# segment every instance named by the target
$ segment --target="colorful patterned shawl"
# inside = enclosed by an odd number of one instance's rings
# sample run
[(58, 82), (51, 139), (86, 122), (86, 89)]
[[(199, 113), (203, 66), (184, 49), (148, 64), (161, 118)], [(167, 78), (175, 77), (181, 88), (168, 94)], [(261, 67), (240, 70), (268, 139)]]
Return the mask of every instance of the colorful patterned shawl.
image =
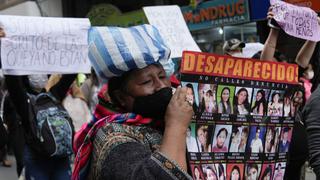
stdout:
[(98, 95), (99, 101), (96, 107), (95, 111), (93, 115), (93, 119), (89, 123), (85, 123), (79, 131), (75, 134), (73, 146), (74, 153), (76, 154), (74, 163), (74, 167), (72, 175), (72, 180), (77, 180), (86, 179), (89, 169), (91, 153), (93, 149), (93, 145), (94, 137), (98, 130), (107, 123), (116, 123), (134, 125), (151, 124), (151, 118), (144, 118), (140, 115), (138, 115), (131, 113), (120, 113), (123, 112), (121, 109), (118, 109), (111, 104), (108, 98), (104, 97), (107, 91), (107, 85), (104, 85)]

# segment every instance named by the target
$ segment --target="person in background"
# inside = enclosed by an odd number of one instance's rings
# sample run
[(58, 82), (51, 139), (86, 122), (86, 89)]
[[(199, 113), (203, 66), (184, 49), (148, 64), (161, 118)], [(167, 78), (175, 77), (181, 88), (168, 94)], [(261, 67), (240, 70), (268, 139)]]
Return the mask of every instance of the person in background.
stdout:
[(223, 51), (225, 55), (229, 55), (235, 57), (243, 57), (242, 50), (245, 46), (245, 43), (240, 41), (239, 39), (234, 38), (232, 39), (231, 39), (227, 41), (225, 41), (223, 47)]
[(93, 68), (91, 68), (91, 72), (90, 75), (81, 86), (81, 91), (85, 99), (90, 110), (90, 112), (94, 112), (94, 109), (98, 103), (98, 93), (102, 86), (102, 82), (101, 84)]
[(218, 180), (226, 180), (225, 172), (223, 164), (219, 163), (218, 166), (218, 170), (219, 176)]
[[(5, 82), (7, 86), (10, 97), (12, 101), (17, 112), (21, 118), (22, 123), (24, 130), (25, 140), (26, 140), (24, 148), (23, 159), (24, 157), (25, 176), (26, 180), (39, 179), (48, 179), (61, 180), (70, 179), (71, 177), (70, 157), (61, 158), (57, 158), (43, 157), (36, 154), (31, 145), (33, 143), (31, 139), (30, 132), (30, 126), (29, 122), (32, 120), (29, 119), (29, 99), (27, 93), (33, 94), (37, 94), (41, 92), (45, 92), (45, 86), (47, 77), (39, 75), (21, 76), (5, 75)], [(76, 77), (76, 74), (71, 74), (67, 75), (64, 75), (58, 83), (49, 89), (53, 96), (60, 101), (64, 98), (71, 84)], [(0, 37), (4, 37), (5, 35), (4, 29), (0, 28)]]
[[(1, 98), (4, 98), (3, 107), (3, 118), (6, 123), (7, 123), (8, 127), (8, 139), (10, 140), (8, 144), (12, 149), (13, 151), (16, 163), (16, 169), (18, 178), (21, 175), (23, 167), (23, 152), (25, 141), (24, 134), (24, 130), (22, 124), (21, 118), (17, 113), (9, 94), (10, 93), (5, 93), (8, 91), (7, 90), (4, 77), (2, 77), (0, 81), (1, 81), (1, 85), (2, 91), (4, 91), (3, 97)], [(5, 161), (4, 166), (8, 165)]]
[(272, 179), (277, 180), (283, 180), (284, 176), (284, 174), (283, 170), (281, 166), (281, 163), (278, 163), (274, 173), (274, 178)]

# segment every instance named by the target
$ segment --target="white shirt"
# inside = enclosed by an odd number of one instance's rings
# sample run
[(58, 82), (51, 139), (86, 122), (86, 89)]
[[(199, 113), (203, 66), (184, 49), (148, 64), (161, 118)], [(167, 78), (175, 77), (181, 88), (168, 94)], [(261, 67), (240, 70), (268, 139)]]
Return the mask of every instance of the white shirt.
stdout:
[(254, 153), (259, 153), (259, 150), (262, 149), (262, 142), (260, 138), (256, 139), (253, 139), (251, 143), (251, 152)]

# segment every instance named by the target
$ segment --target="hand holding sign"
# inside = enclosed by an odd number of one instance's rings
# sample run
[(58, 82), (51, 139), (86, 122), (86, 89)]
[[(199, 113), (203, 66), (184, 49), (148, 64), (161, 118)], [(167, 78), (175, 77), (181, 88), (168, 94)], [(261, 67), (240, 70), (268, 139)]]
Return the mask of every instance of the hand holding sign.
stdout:
[(296, 6), (291, 4), (286, 3), (282, 1), (276, 0), (270, 0), (270, 2), (272, 6), (272, 11), (274, 14), (274, 18), (282, 29), (288, 34), (292, 36), (307, 40), (314, 41), (316, 42), (320, 40), (320, 27), (319, 20), (317, 16), (317, 13), (312, 10), (309, 8)]

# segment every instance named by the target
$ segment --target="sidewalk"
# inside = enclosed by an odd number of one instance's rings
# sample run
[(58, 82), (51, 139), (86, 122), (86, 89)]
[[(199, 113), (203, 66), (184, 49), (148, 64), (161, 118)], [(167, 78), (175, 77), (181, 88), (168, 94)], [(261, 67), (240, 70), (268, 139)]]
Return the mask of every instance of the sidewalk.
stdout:
[(0, 164), (0, 180), (16, 180), (18, 179), (16, 171), (16, 167), (15, 158), (12, 156), (7, 157), (13, 162), (12, 166), (10, 167), (3, 167), (1, 162)]

